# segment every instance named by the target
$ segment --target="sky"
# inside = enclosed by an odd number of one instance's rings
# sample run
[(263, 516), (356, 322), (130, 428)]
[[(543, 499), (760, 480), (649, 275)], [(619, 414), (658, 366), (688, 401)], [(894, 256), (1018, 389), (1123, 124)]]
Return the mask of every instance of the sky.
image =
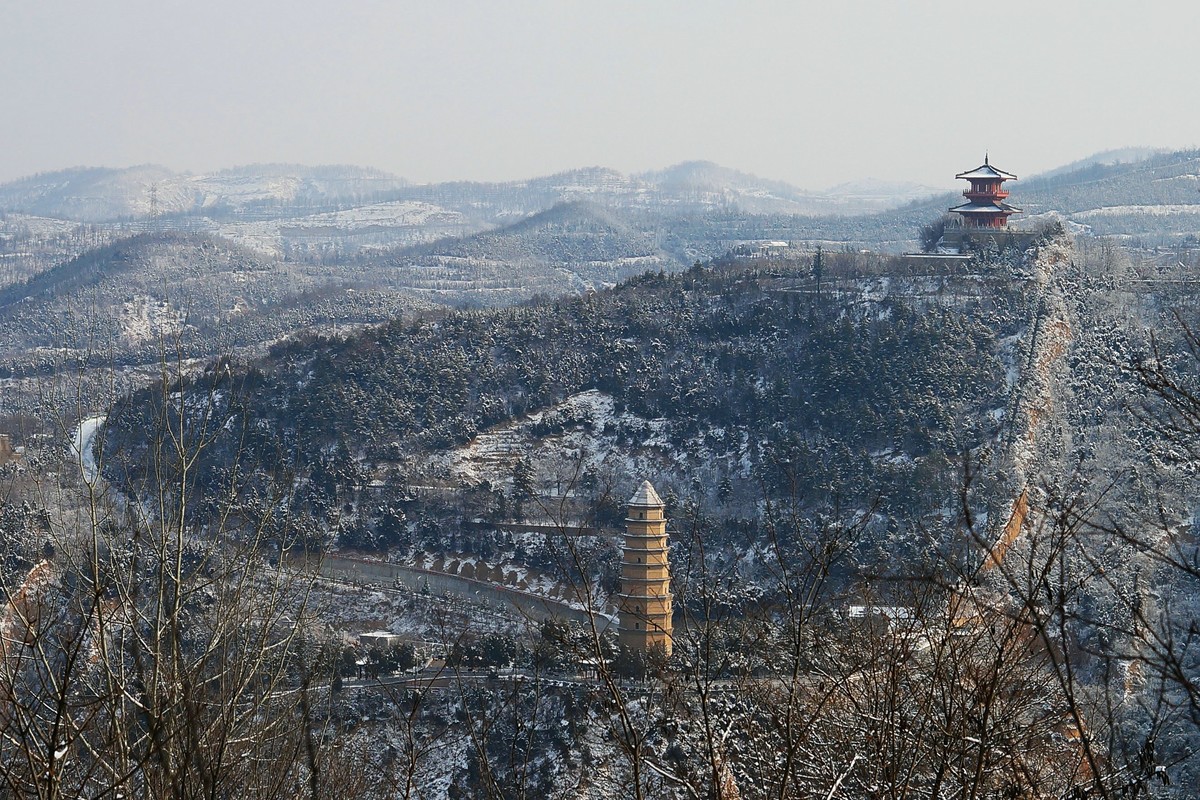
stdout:
[(1199, 60), (1195, 44), (1200, 5), (1190, 2), (829, 0), (641, 2), (499, 2), (314, 0), (0, 0), (0, 181), (77, 165), (118, 167), (146, 163), (197, 173), (251, 163), (354, 164), (384, 169), (416, 182), (521, 179), (594, 164), (636, 173), (701, 159), (813, 190), (868, 178), (952, 188), (954, 174), (979, 164), (987, 150), (994, 165), (1027, 176), (1109, 149), (1136, 146), (1179, 148), (1200, 145)]

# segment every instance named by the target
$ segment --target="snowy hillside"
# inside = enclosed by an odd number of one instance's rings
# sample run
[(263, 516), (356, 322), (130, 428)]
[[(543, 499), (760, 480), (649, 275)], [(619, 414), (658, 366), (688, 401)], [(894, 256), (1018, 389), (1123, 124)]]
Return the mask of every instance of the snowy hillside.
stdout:
[(332, 251), (343, 254), (386, 247), (405, 246), (473, 233), (485, 227), (458, 212), (420, 201), (398, 200), (303, 216), (266, 219), (258, 221), (216, 223), (212, 229), (217, 235), (260, 252), (280, 257)]
[(406, 186), (406, 181), (381, 171), (354, 167), (308, 167), (296, 165), (256, 165), (197, 175), (178, 173), (157, 165), (144, 165), (125, 168), (76, 168), (30, 176), (0, 186), (0, 209), (92, 222), (109, 221), (125, 218), (250, 209), (275, 205), (320, 206), (343, 202), (358, 202)]
[[(155, 363), (160, 359), (164, 340), (193, 357), (207, 357), (237, 349), (258, 347), (304, 328), (381, 322), (423, 305), (410, 294), (386, 287), (386, 282), (348, 269), (334, 275), (319, 266), (287, 263), (215, 237), (172, 234), (145, 234), (98, 248), (0, 290), (0, 362), (3, 368), (23, 373), (64, 358), (127, 364)], [(370, 284), (371, 291), (356, 290), (361, 281)]]

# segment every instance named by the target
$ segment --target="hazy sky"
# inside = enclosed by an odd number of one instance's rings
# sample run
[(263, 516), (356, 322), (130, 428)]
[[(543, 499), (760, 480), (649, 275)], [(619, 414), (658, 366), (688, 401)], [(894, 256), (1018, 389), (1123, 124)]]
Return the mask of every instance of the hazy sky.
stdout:
[(814, 189), (868, 176), (948, 186), (954, 173), (977, 165), (987, 148), (998, 165), (1023, 177), (1105, 149), (1136, 145), (1182, 147), (1200, 144), (1200, 5), (1193, 2), (864, 1), (708, 2), (399, 2), (230, 0), (0, 0), (0, 180), (75, 165), (122, 166), (153, 161), (178, 170), (203, 171), (252, 162), (349, 163), (380, 167), (417, 181), (519, 179), (592, 164), (636, 172), (698, 158)]

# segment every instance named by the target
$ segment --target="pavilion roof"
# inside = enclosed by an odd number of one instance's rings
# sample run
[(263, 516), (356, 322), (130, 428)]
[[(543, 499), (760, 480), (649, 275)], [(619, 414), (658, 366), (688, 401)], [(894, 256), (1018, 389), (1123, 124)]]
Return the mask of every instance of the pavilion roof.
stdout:
[(1023, 210), (1002, 202), (986, 203), (969, 202), (958, 206), (949, 208), (949, 211), (963, 214), (984, 214), (1007, 213), (1019, 213)]
[(985, 163), (979, 166), (970, 171), (958, 174), (954, 177), (961, 179), (986, 179), (1013, 180), (1018, 179), (1016, 175), (998, 169), (990, 165), (985, 157)]

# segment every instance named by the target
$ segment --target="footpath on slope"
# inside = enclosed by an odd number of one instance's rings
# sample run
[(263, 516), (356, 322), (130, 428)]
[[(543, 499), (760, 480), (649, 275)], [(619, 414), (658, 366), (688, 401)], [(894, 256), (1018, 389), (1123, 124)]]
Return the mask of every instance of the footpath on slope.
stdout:
[(375, 583), (390, 587), (398, 585), (412, 591), (428, 591), (435, 594), (449, 594), (473, 601), (514, 608), (520, 614), (537, 621), (550, 617), (570, 622), (589, 624), (593, 621), (601, 633), (615, 622), (615, 615), (599, 609), (590, 611), (575, 604), (542, 596), (492, 583), (385, 561), (377, 561), (327, 554), (314, 566), (322, 577), (361, 585)]

